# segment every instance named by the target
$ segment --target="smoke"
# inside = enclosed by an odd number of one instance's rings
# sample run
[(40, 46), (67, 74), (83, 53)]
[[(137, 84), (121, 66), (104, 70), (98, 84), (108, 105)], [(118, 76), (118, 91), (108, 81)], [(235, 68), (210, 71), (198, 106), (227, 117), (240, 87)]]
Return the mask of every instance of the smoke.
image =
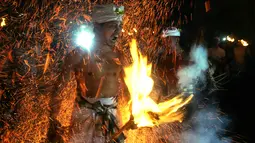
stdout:
[[(201, 109), (196, 111), (188, 122), (188, 126), (192, 128), (182, 133), (182, 142), (187, 143), (226, 143), (230, 142), (228, 139), (220, 138), (220, 131), (225, 128), (228, 124), (229, 121), (223, 116), (219, 115), (215, 105), (213, 106), (215, 107), (206, 107), (201, 110)], [(192, 61), (192, 65), (183, 68), (178, 71), (177, 75), (179, 79), (178, 83), (181, 90), (187, 89), (188, 88), (193, 90), (194, 87), (197, 86), (198, 82), (203, 83), (205, 86), (206, 82), (206, 72), (208, 71), (209, 65), (207, 53), (207, 51), (202, 45), (198, 45), (193, 47), (190, 53), (190, 60)]]
[(191, 61), (194, 63), (191, 65), (183, 68), (178, 71), (177, 75), (179, 79), (178, 84), (179, 84), (179, 88), (182, 89), (186, 87), (193, 86), (193, 84), (197, 82), (198, 80), (200, 81), (204, 81), (205, 83), (205, 73), (209, 66), (208, 63), (207, 58), (208, 60), (207, 54), (207, 50), (200, 45), (196, 47), (194, 46), (191, 51), (190, 55)]
[(220, 133), (223, 132), (224, 128), (228, 125), (229, 120), (225, 117), (218, 114), (215, 108), (204, 109), (196, 113), (193, 117), (190, 124), (195, 127), (191, 129), (182, 133), (182, 142), (187, 143), (229, 143), (231, 142), (229, 138), (220, 137)]

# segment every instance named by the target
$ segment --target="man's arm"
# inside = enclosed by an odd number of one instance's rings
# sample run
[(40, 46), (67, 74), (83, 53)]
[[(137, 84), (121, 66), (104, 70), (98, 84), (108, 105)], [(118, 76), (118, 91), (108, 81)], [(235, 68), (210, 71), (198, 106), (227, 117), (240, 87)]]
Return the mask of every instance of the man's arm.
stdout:
[(77, 65), (82, 61), (82, 51), (80, 50), (74, 50), (68, 54), (65, 58), (63, 63), (61, 73), (61, 77), (64, 82), (68, 82), (71, 78), (71, 74), (74, 70)]
[[(63, 141), (67, 138), (69, 129), (66, 125), (63, 125), (63, 120), (68, 120), (63, 118), (60, 119), (59, 117), (61, 113), (66, 112), (62, 110), (70, 110), (61, 108), (61, 106), (64, 100), (64, 98), (67, 98), (67, 96), (75, 96), (76, 92), (75, 92), (77, 87), (76, 82), (74, 78), (74, 69), (75, 67), (82, 59), (81, 53), (77, 50), (74, 50), (68, 54), (65, 58), (62, 66), (61, 67), (61, 72), (59, 77), (56, 83), (55, 82), (55, 87), (53, 92), (51, 96), (50, 106), (51, 110), (51, 114), (50, 116), (51, 120), (51, 124), (49, 129), (48, 132), (48, 140), (51, 142), (59, 142)], [(67, 115), (70, 116), (72, 115)]]
[(125, 79), (124, 81), (125, 76), (125, 72), (124, 70), (125, 66), (127, 66), (131, 64), (131, 62), (130, 64), (127, 58), (130, 58), (125, 56), (125, 53), (122, 52), (118, 53), (120, 54), (120, 62), (122, 66), (120, 67), (122, 68), (120, 72), (120, 78), (121, 86), (123, 87), (121, 87), (123, 91), (123, 94), (127, 97), (129, 97), (129, 93), (127, 85), (125, 83)]

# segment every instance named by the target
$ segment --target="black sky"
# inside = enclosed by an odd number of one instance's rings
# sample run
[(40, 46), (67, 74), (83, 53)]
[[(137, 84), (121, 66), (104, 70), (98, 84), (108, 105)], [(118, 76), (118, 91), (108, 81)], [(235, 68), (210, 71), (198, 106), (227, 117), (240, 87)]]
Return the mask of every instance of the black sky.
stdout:
[(206, 19), (206, 24), (208, 24), (211, 28), (215, 28), (215, 30), (225, 31), (226, 32), (233, 32), (234, 35), (236, 35), (241, 38), (249, 39), (253, 39), (254, 34), (255, 30), (254, 23), (255, 18), (254, 14), (255, 5), (254, 0), (210, 0), (212, 9), (207, 15), (205, 21)]

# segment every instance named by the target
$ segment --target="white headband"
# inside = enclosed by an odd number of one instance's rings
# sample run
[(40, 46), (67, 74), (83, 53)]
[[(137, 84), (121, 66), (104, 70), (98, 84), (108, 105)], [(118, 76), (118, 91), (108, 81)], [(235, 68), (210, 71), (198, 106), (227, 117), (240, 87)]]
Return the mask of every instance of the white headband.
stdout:
[(180, 32), (177, 28), (173, 27), (171, 30), (169, 29), (163, 31), (163, 35), (161, 36), (165, 37), (172, 36), (180, 37)]

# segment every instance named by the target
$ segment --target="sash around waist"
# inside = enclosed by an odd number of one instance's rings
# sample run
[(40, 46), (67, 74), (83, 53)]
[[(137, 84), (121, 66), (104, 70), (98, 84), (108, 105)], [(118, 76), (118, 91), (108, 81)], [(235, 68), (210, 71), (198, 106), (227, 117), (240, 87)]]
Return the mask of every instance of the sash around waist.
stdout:
[(116, 104), (116, 100), (115, 97), (103, 98), (92, 98), (84, 97), (86, 100), (92, 104), (96, 102), (100, 101), (102, 105), (112, 105)]

